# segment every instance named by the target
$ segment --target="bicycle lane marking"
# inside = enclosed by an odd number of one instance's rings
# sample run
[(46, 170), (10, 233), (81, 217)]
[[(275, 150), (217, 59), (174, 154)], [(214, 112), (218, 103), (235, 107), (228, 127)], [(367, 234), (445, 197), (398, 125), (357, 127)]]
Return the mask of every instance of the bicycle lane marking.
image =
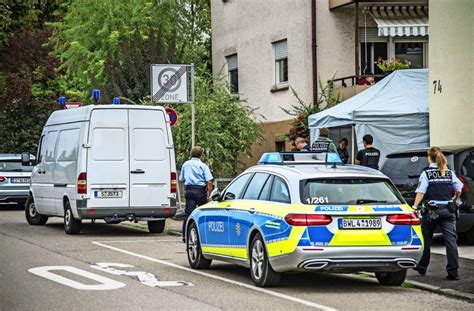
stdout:
[(100, 242), (93, 241), (92, 244), (129, 255), (164, 265), (203, 276), (221, 281), (255, 291), (276, 297), (297, 303), (310, 307), (322, 310), (329, 311), (336, 311), (336, 309), (313, 302), (277, 292), (263, 288), (258, 287), (236, 281), (201, 271), (186, 267), (166, 261), (154, 258), (129, 251), (116, 247), (104, 244)]

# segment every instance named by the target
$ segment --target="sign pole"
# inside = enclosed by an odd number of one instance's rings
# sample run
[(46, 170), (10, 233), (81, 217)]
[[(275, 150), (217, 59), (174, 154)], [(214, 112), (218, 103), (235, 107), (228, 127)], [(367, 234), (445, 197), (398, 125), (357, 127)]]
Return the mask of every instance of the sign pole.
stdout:
[(194, 81), (194, 76), (195, 72), (194, 63), (192, 63), (191, 66), (191, 102), (191, 147), (193, 148), (195, 145), (195, 100)]

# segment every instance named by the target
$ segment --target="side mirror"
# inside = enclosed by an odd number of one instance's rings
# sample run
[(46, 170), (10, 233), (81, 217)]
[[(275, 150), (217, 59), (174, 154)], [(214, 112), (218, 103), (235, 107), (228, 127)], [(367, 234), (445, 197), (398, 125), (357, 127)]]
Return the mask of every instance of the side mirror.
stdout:
[(27, 153), (25, 152), (21, 154), (21, 158), (22, 166), (30, 166), (31, 159), (30, 158), (30, 153)]
[(210, 196), (212, 201), (219, 201), (221, 198), (221, 193), (219, 189), (217, 188), (212, 191)]

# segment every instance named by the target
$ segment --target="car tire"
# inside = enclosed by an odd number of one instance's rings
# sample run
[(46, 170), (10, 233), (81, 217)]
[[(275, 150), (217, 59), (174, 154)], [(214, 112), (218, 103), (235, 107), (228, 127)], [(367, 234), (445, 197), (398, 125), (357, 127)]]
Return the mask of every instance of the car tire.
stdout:
[(407, 274), (407, 269), (393, 272), (376, 272), (375, 275), (378, 281), (381, 285), (388, 286), (401, 286), (404, 282), (406, 278)]
[(47, 223), (48, 217), (40, 214), (37, 212), (34, 200), (31, 195), (30, 195), (28, 199), (25, 204), (25, 214), (28, 224), (33, 225), (43, 225)]
[(474, 245), (474, 227), (471, 228), (471, 229), (466, 232), (466, 237), (469, 244)]
[(160, 219), (162, 220), (152, 221), (148, 221), (147, 223), (149, 232), (152, 233), (161, 233), (164, 231), (165, 227), (165, 219)]
[(196, 225), (193, 221), (189, 226), (186, 237), (186, 246), (188, 261), (190, 266), (194, 269), (207, 269), (211, 266), (212, 260), (207, 259), (203, 256), (201, 247), (200, 242), (198, 230)]
[(281, 278), (281, 274), (274, 271), (270, 264), (263, 239), (258, 232), (254, 237), (251, 243), (249, 252), (250, 256), (250, 270), (251, 276), (255, 284), (260, 287), (270, 287), (277, 286), (279, 283)]
[(71, 209), (70, 202), (66, 201), (64, 206), (65, 210), (64, 219), (64, 227), (66, 234), (73, 235), (79, 234), (81, 230), (81, 226), (82, 224), (81, 220), (75, 219)]

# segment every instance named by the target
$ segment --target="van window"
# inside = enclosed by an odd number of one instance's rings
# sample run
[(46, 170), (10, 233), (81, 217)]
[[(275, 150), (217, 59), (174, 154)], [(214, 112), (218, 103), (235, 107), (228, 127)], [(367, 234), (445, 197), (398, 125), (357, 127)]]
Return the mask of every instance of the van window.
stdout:
[(47, 135), (45, 147), (45, 162), (49, 162), (51, 163), (55, 161), (55, 147), (58, 134), (58, 131), (49, 131)]
[(44, 150), (45, 146), (44, 147), (45, 141), (45, 135), (42, 135), (39, 142), (38, 146), (37, 159), (38, 159), (37, 164), (42, 163), (43, 158), (44, 154)]
[(92, 135), (93, 139), (92, 144), (91, 154), (93, 161), (122, 161), (126, 158), (127, 146), (127, 142), (126, 131), (122, 128), (94, 128)]
[(73, 129), (69, 129), (60, 131), (58, 141), (56, 156), (56, 161), (60, 162), (73, 161), (77, 161), (78, 143), (79, 139), (80, 129), (77, 128)]
[(137, 161), (164, 161), (166, 154), (166, 148), (165, 135), (163, 129), (157, 128), (152, 129), (142, 128), (133, 128), (131, 135), (131, 150), (132, 158)]

